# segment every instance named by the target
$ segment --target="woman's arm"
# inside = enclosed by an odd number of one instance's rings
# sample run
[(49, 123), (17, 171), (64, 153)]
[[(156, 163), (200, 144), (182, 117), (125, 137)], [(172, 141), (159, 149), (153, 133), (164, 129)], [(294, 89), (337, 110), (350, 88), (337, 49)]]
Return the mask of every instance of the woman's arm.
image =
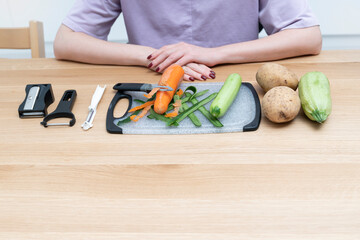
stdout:
[(229, 45), (217, 48), (218, 54), (217, 59), (218, 63), (236, 63), (255, 62), (277, 60), (292, 57), (307, 55), (316, 55), (321, 52), (322, 44), (322, 38), (320, 29), (317, 25), (316, 27), (312, 27), (300, 29), (289, 29), (281, 31), (277, 33), (257, 40), (236, 44)]
[[(127, 65), (131, 65), (148, 66), (150, 61), (146, 59), (149, 54), (156, 50), (153, 48), (137, 45), (114, 43), (105, 41), (94, 38), (83, 33), (75, 32), (64, 25), (61, 25), (54, 42), (54, 51), (56, 59), (68, 60), (96, 64)], [(215, 73), (212, 74), (212, 70), (203, 65), (191, 63), (184, 66), (185, 74), (184, 79), (189, 81), (200, 80), (205, 80), (210, 77), (215, 78)]]
[(227, 63), (241, 63), (267, 61), (275, 60), (304, 55), (315, 55), (320, 53), (322, 46), (322, 39), (320, 29), (317, 25), (313, 27), (298, 29), (287, 29), (261, 39), (245, 42), (227, 45), (215, 48), (204, 48), (185, 43), (181, 43), (165, 46), (158, 50), (152, 53), (150, 59), (152, 63), (152, 68), (161, 71), (171, 64), (176, 63), (180, 65), (185, 65), (192, 62), (206, 65), (211, 67), (215, 65)]
[(54, 53), (56, 58), (59, 59), (98, 64), (127, 65), (133, 65), (148, 66), (149, 62), (146, 57), (151, 53), (155, 51), (155, 49), (148, 47), (136, 45), (116, 43), (100, 40), (82, 33), (74, 31), (64, 25), (61, 25), (54, 41)]

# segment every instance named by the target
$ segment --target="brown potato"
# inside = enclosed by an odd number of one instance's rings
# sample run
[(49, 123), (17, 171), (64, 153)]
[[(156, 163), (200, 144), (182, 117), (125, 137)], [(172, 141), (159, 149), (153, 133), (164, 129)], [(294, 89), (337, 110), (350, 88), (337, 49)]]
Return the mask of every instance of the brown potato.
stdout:
[(267, 63), (260, 67), (256, 75), (256, 79), (258, 83), (265, 92), (266, 92), (273, 88), (273, 87), (282, 86), (286, 86), (291, 88), (296, 91), (299, 81), (297, 75), (285, 67), (281, 65), (273, 63)]
[(298, 95), (295, 91), (288, 87), (284, 86), (278, 86), (280, 87), (275, 87), (268, 91), (264, 96), (262, 102), (262, 107), (264, 115), (271, 121), (277, 123), (281, 123), (288, 122), (294, 119), (298, 114), (300, 110), (301, 106), (300, 99)]

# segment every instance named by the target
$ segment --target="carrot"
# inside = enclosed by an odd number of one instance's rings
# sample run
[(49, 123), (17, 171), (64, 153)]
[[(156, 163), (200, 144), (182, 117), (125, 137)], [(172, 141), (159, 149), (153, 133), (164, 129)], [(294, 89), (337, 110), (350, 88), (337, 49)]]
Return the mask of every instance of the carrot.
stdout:
[(155, 88), (153, 89), (152, 89), (150, 93), (146, 94), (144, 94), (145, 97), (149, 99), (161, 89), (159, 88)]
[(178, 99), (178, 101), (177, 99), (173, 105), (174, 107), (174, 111), (165, 115), (165, 117), (171, 117), (169, 118), (176, 117), (179, 113), (179, 111), (182, 104), (180, 99)]
[(156, 97), (154, 105), (154, 109), (156, 113), (161, 114), (163, 114), (168, 108), (168, 106), (172, 99), (175, 93), (183, 78), (184, 72), (184, 71), (181, 66), (174, 64), (173, 64), (166, 69), (162, 75), (162, 76), (159, 82), (159, 85), (164, 86), (169, 86), (174, 90), (172, 91), (159, 91), (156, 93)]
[(165, 115), (165, 117), (170, 118), (172, 118), (178, 116), (178, 111), (174, 110), (174, 111)]
[(182, 89), (179, 89), (176, 94), (180, 97), (182, 96), (184, 92), (183, 91)]
[(152, 106), (154, 104), (155, 100), (151, 101), (150, 101), (143, 103), (145, 104), (140, 105), (129, 110), (128, 112), (134, 112), (138, 110), (140, 110), (148, 106)]
[(145, 107), (139, 115), (133, 115), (129, 118), (133, 121), (136, 122), (141, 118), (145, 116), (151, 108), (152, 105), (149, 105)]

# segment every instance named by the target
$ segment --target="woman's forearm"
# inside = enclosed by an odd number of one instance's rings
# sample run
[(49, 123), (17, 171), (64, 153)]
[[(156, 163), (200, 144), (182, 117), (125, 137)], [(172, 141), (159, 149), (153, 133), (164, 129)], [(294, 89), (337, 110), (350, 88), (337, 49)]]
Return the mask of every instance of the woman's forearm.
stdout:
[(322, 39), (320, 30), (318, 26), (301, 29), (292, 29), (284, 30), (275, 34), (259, 39), (247, 42), (233, 44), (220, 47), (214, 49), (216, 53), (214, 57), (216, 58), (216, 64), (233, 63), (258, 62), (275, 60), (304, 55), (315, 55), (320, 53), (322, 45)]
[(83, 33), (75, 32), (62, 24), (57, 34), (54, 44), (54, 54), (57, 59), (69, 60), (97, 64), (127, 65), (133, 65), (148, 66), (147, 56), (155, 50), (149, 47), (143, 46), (110, 42), (105, 41), (94, 38)]

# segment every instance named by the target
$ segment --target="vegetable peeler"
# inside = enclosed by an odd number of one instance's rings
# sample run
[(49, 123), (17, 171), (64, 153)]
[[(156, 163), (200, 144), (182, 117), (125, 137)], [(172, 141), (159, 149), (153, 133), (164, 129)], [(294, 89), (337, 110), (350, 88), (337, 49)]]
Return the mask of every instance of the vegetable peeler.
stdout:
[(28, 84), (25, 89), (26, 93), (26, 97), (18, 109), (19, 116), (20, 118), (43, 117), (47, 115), (47, 110), (48, 106), (54, 102), (54, 97), (51, 84)]
[(103, 88), (98, 85), (92, 98), (90, 106), (88, 107), (89, 111), (88, 115), (85, 121), (82, 125), (81, 127), (85, 130), (86, 130), (90, 129), (93, 125), (93, 121), (96, 114), (96, 110), (99, 103), (102, 97), (106, 87), (106, 84)]
[(114, 85), (113, 89), (118, 91), (117, 92), (111, 102), (108, 109), (106, 121), (106, 128), (109, 133), (116, 133), (120, 134), (122, 133), (122, 129), (115, 125), (114, 121), (116, 120), (114, 116), (114, 110), (117, 103), (122, 99), (127, 99), (129, 100), (129, 104), (126, 112), (121, 118), (125, 116), (131, 108), (132, 102), (132, 96), (123, 92), (128, 91), (136, 91), (149, 92), (155, 88), (160, 88), (159, 91), (173, 91), (172, 87), (166, 86), (162, 86), (153, 84), (135, 83), (119, 83), (115, 85)]
[[(74, 125), (76, 121), (74, 114), (71, 112), (73, 105), (74, 105), (77, 94), (75, 90), (69, 90), (65, 91), (56, 109), (51, 113), (46, 116), (41, 123), (44, 127), (51, 126), (70, 126), (70, 127)], [(69, 123), (49, 123), (47, 122), (51, 120), (57, 118), (69, 118), (71, 119)]]
[(114, 90), (121, 91), (138, 91), (149, 92), (155, 88), (160, 88), (159, 91), (173, 91), (173, 89), (171, 87), (167, 86), (162, 86), (153, 84), (135, 83), (117, 83), (113, 88)]

